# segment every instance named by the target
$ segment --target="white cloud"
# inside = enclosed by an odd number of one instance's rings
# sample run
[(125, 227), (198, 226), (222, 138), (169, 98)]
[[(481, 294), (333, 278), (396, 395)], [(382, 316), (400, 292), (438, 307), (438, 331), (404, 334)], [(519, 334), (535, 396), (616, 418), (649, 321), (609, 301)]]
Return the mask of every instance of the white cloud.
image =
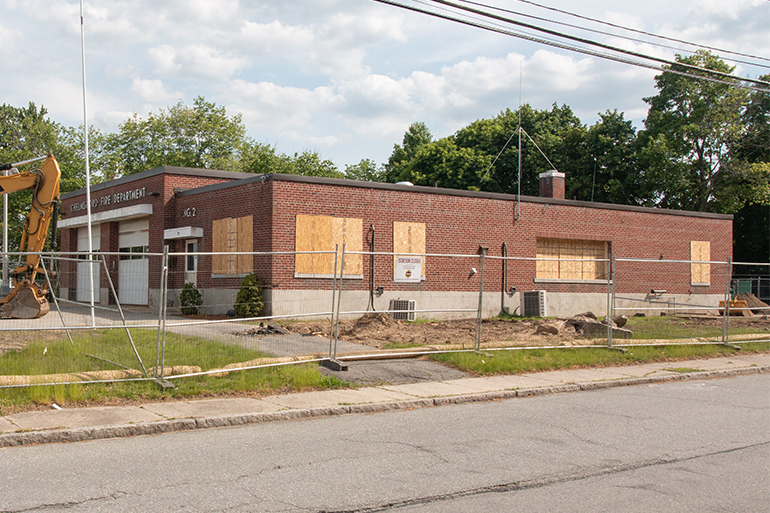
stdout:
[(172, 92), (161, 80), (155, 79), (138, 79), (134, 78), (132, 82), (131, 91), (145, 102), (156, 104), (161, 103), (161, 104), (171, 102), (183, 96), (181, 92)]
[(251, 123), (282, 129), (296, 125), (304, 126), (314, 114), (327, 113), (345, 101), (329, 87), (318, 87), (312, 90), (294, 87), (284, 87), (268, 82), (251, 83), (241, 80), (234, 80), (223, 93), (224, 97), (228, 98), (228, 111), (241, 112), (247, 125)]
[(247, 59), (227, 53), (223, 54), (214, 49), (201, 44), (192, 44), (179, 48), (165, 44), (148, 49), (148, 54), (155, 64), (155, 72), (161, 75), (175, 77), (194, 77), (221, 80), (228, 78), (247, 65)]

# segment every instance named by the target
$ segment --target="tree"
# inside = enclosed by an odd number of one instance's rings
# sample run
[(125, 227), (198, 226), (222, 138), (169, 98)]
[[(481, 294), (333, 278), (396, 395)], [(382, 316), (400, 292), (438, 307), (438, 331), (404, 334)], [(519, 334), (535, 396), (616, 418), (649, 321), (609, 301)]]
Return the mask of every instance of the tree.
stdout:
[[(494, 118), (478, 120), (461, 129), (454, 135), (434, 142), (424, 123), (414, 123), (404, 137), (403, 146), (396, 145), (387, 165), (387, 178), (390, 182), (405, 180), (428, 185), (436, 183), (444, 187), (514, 194), (518, 192), (519, 173), (517, 132), (519, 127), (519, 112), (507, 109)], [(552, 169), (549, 159), (558, 170), (566, 172), (570, 177), (580, 169), (585, 158), (585, 127), (567, 106), (553, 105), (551, 110), (537, 111), (525, 104), (521, 109), (521, 126), (536, 144), (523, 134), (521, 193), (528, 195), (539, 195), (538, 174)]]
[(421, 146), (431, 143), (433, 138), (427, 126), (422, 122), (416, 122), (411, 124), (403, 138), (402, 145), (394, 144), (394, 150), (386, 165), (386, 181), (393, 183), (406, 180), (402, 175), (406, 172), (405, 168), (414, 157), (417, 151)]
[(282, 156), (280, 166), (275, 172), (298, 175), (333, 178), (344, 178), (344, 175), (339, 171), (334, 163), (330, 159), (322, 160), (318, 153), (313, 151), (306, 150), (299, 154), (295, 153), (293, 157)]
[[(650, 106), (645, 124), (645, 161), (650, 171), (650, 182), (654, 188), (658, 205), (662, 207), (704, 211), (716, 210), (719, 199), (716, 195), (720, 176), (730, 170), (734, 151), (743, 131), (742, 113), (748, 99), (746, 92), (729, 84), (700, 80), (667, 71), (655, 77), (658, 95), (644, 99)], [(676, 60), (680, 63), (729, 74), (735, 69), (705, 50), (688, 57), (677, 55)], [(669, 69), (709, 77), (708, 71), (694, 72), (682, 66), (674, 65)]]
[[(76, 188), (80, 183), (76, 176), (78, 170), (71, 160), (71, 148), (66, 142), (62, 144), (63, 127), (47, 118), (47, 110), (42, 105), (39, 109), (32, 101), (25, 107), (16, 107), (6, 104), (0, 105), (0, 163), (14, 163), (46, 155), (51, 152), (57, 157), (62, 171), (62, 192), (66, 192), (65, 185)], [(9, 213), (8, 220), (9, 248), (18, 247), (24, 222), (31, 205), (31, 191), (21, 191), (8, 196)], [(24, 169), (32, 167), (36, 164), (29, 164)]]
[(631, 122), (624, 119), (624, 115), (614, 110), (600, 114), (600, 121), (589, 127), (584, 140), (584, 148), (580, 156), (580, 162), (567, 181), (567, 195), (579, 200), (632, 205), (651, 205), (652, 199), (646, 180), (645, 170), (639, 165), (637, 153), (638, 149), (636, 131)]
[(357, 164), (347, 165), (344, 172), (346, 178), (354, 180), (376, 182), (384, 182), (386, 178), (386, 171), (384, 166), (377, 168), (375, 162), (369, 159), (363, 159)]
[(160, 109), (158, 113), (150, 113), (146, 120), (135, 115), (120, 125), (118, 133), (109, 135), (108, 146), (115, 155), (119, 175), (126, 175), (165, 165), (186, 167), (231, 170), (237, 170), (240, 151), (245, 141), (246, 130), (240, 115), (228, 116), (225, 108), (206, 101), (203, 97), (196, 97), (191, 108), (180, 102), (167, 109)]
[[(753, 91), (750, 95), (749, 100), (743, 115), (743, 119), (746, 128), (739, 141), (736, 157), (751, 163), (764, 162), (770, 162), (770, 89), (766, 91)], [(770, 74), (759, 77), (762, 81), (770, 82)]]
[(471, 190), (480, 190), (480, 184), (484, 171), (488, 168), (491, 158), (471, 148), (459, 148), (452, 137), (447, 137), (434, 142), (422, 144), (416, 149), (411, 159), (400, 163), (399, 167), (401, 171), (396, 181), (408, 181), (418, 185), (432, 186), (436, 185), (447, 188)]

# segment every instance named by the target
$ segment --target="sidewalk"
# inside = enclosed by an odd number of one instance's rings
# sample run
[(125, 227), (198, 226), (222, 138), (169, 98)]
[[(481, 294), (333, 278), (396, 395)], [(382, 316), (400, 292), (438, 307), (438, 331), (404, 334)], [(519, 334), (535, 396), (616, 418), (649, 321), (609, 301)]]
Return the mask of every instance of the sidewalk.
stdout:
[[(25, 445), (83, 441), (109, 438), (155, 434), (274, 421), (359, 413), (366, 413), (502, 399), (682, 380), (701, 379), (770, 372), (770, 354), (761, 354), (630, 366), (569, 370), (380, 386), (270, 396), (261, 398), (234, 398), (150, 403), (139, 406), (83, 408), (27, 412), (0, 417), (0, 448)], [(691, 372), (678, 372), (672, 369), (696, 369)]]

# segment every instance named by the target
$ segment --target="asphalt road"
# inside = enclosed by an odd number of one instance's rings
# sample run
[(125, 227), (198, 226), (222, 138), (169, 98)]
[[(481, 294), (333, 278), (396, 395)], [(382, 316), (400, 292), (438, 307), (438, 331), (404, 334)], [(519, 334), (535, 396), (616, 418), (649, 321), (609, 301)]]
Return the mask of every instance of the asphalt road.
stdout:
[(770, 374), (639, 386), (473, 404), (189, 432), (147, 437), (0, 449), (0, 511), (112, 512), (165, 510), (184, 511), (254, 511), (361, 512), (393, 510), (413, 512), (508, 511), (706, 512), (713, 511), (767, 512), (770, 507)]

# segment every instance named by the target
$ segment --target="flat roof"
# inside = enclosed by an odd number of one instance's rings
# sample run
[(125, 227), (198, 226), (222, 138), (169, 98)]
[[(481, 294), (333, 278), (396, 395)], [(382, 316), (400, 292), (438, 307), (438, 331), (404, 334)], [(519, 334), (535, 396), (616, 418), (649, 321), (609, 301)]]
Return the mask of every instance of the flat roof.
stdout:
[[(90, 186), (93, 192), (142, 180), (162, 174), (171, 174), (225, 179), (229, 181), (186, 190), (174, 190), (177, 197), (191, 196), (228, 188), (241, 186), (256, 182), (277, 181), (374, 189), (471, 198), (530, 203), (562, 205), (575, 207), (669, 215), (715, 219), (732, 220), (733, 214), (719, 214), (706, 212), (688, 211), (628, 205), (540, 197), (476, 191), (472, 191), (423, 186), (361, 181), (344, 179), (272, 173), (259, 175), (251, 173), (170, 166), (163, 166)], [(85, 194), (85, 187), (81, 189), (63, 194), (61, 199), (68, 199)]]
[[(178, 192), (177, 197), (190, 196), (243, 185), (256, 182), (276, 181), (293, 182), (386, 190), (460, 197), (474, 198), (516, 202), (518, 197), (510, 194), (484, 192), (411, 185), (403, 185), (379, 182), (371, 182), (343, 179), (272, 173), (273, 174), (254, 175), (238, 180), (205, 186)], [(522, 195), (519, 201), (528, 203), (549, 204), (588, 208), (657, 214), (673, 215), (714, 219), (732, 220), (734, 215), (703, 212), (678, 210), (649, 207), (550, 198), (529, 196)]]
[[(170, 166), (161, 166), (138, 173), (125, 176), (112, 180), (91, 185), (91, 192), (94, 192), (141, 180), (162, 174), (168, 174), (214, 178), (221, 178), (231, 180), (241, 180), (255, 175), (251, 173), (217, 170)], [(81, 195), (86, 193), (85, 187), (77, 190), (62, 194), (60, 199), (67, 199)]]

